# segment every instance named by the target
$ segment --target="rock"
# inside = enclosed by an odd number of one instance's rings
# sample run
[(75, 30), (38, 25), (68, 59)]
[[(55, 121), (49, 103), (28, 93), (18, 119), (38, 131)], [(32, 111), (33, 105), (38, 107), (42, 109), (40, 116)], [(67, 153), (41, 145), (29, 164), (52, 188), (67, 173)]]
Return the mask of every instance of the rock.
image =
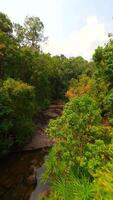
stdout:
[(36, 185), (37, 183), (36, 175), (34, 174), (32, 175), (30, 175), (27, 179), (27, 184), (32, 185)]
[(49, 195), (49, 190), (50, 188), (48, 180), (46, 183), (44, 183), (41, 181), (42, 179), (43, 174), (45, 170), (43, 165), (42, 167), (38, 168), (37, 171), (37, 185), (35, 189), (32, 193), (30, 199), (31, 200), (39, 200), (39, 197), (42, 193), (43, 196), (47, 196), (48, 193)]
[(29, 170), (29, 174), (31, 174), (36, 175), (37, 171), (37, 167), (35, 165), (31, 165)]
[[(61, 115), (63, 107), (63, 103), (59, 101), (57, 102), (54, 103), (56, 104), (51, 105), (48, 109), (41, 112), (39, 117), (39, 121), (37, 125), (37, 129), (36, 132), (33, 137), (30, 143), (29, 143), (24, 147), (23, 151), (30, 151), (46, 147), (51, 147), (54, 143), (54, 141), (51, 141), (51, 140), (47, 135), (45, 131), (45, 130), (47, 127), (50, 119), (54, 119), (60, 115)], [(34, 160), (34, 162), (31, 163), (34, 165), (36, 165)]]
[(31, 164), (36, 165), (37, 165), (37, 160), (33, 160), (32, 159)]
[(44, 116), (50, 119), (58, 117), (58, 114), (54, 112), (48, 111), (47, 110), (44, 114)]
[[(27, 182), (30, 186), (31, 185), (37, 184), (37, 176), (36, 178), (37, 174), (37, 167), (34, 165), (32, 165), (31, 164), (30, 169), (29, 171), (31, 175), (27, 178)], [(35, 163), (36, 159), (35, 161), (34, 159), (32, 163), (36, 164), (36, 161)]]
[(37, 171), (37, 167), (35, 165), (31, 165), (30, 168), (30, 170), (33, 172), (31, 173), (36, 173)]

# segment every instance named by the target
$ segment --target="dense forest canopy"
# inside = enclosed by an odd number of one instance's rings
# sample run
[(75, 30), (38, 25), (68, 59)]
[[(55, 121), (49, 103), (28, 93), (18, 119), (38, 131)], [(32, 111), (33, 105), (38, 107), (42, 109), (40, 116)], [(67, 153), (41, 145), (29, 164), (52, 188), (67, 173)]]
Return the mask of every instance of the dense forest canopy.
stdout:
[[(1, 97), (0, 102), (1, 110), (0, 108), (1, 124), (0, 132), (1, 142), (0, 144), (1, 152), (8, 151), (14, 144), (19, 145), (25, 141), (27, 141), (32, 134), (34, 129), (32, 127), (34, 126), (32, 119), (34, 115), (41, 110), (47, 107), (52, 101), (60, 98), (64, 98), (65, 94), (67, 90), (69, 81), (73, 78), (79, 79), (80, 75), (90, 70), (90, 64), (85, 60), (81, 57), (73, 58), (67, 58), (63, 55), (59, 56), (52, 56), (49, 54), (45, 54), (41, 51), (40, 46), (40, 42), (45, 42), (44, 31), (44, 25), (38, 17), (26, 17), (23, 25), (13, 23), (4, 13), (0, 13), (0, 85), (1, 85), (0, 89)], [(27, 108), (24, 108), (25, 104), (25, 100)], [(24, 109), (28, 109), (29, 106), (29, 110), (22, 110)], [(22, 133), (20, 135), (17, 131)], [(31, 114), (29, 113), (31, 109)], [(20, 117), (23, 116), (23, 119)]]
[(63, 99), (66, 103), (64, 107), (63, 114), (55, 120), (51, 120), (47, 129), (47, 133), (55, 142), (55, 143), (49, 154), (48, 158), (45, 163), (45, 167), (46, 171), (44, 175), (44, 180), (51, 179), (51, 194), (47, 197), (42, 197), (42, 199), (57, 200), (76, 200), (88, 200), (92, 199), (97, 200), (113, 200), (113, 41), (111, 36), (108, 43), (103, 47), (99, 47), (96, 49), (91, 62), (89, 62), (80, 56), (76, 57), (67, 58), (63, 55), (57, 56), (53, 56), (41, 52), (40, 43), (45, 41), (44, 32), (44, 25), (38, 17), (26, 17), (23, 25), (13, 23), (4, 13), (0, 13), (0, 122), (0, 155), (3, 155), (11, 151), (15, 146), (19, 147), (26, 143), (32, 136), (35, 129), (34, 118), (40, 111), (48, 107), (52, 101), (59, 99)]

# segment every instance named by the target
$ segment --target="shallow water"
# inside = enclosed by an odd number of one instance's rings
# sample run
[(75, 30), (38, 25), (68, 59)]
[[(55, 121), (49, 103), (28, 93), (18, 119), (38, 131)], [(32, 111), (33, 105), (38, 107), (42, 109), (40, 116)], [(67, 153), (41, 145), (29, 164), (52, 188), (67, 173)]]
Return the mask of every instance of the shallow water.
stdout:
[(12, 153), (9, 155), (0, 160), (0, 200), (29, 200), (30, 196), (32, 192), (36, 186), (36, 181), (31, 179), (34, 175), (34, 169), (36, 169), (42, 166), (42, 163), (43, 165), (45, 155), (47, 155), (48, 151), (47, 147), (46, 149), (39, 150), (30, 152), (16, 153)]
[[(6, 156), (2, 159), (0, 159), (0, 200), (36, 200), (38, 199), (38, 195), (40, 191), (45, 191), (48, 187), (48, 182), (44, 184), (41, 184), (41, 183), (37, 185), (38, 179), (41, 175), (43, 172), (43, 168), (42, 166), (44, 162), (44, 158), (48, 153), (49, 148), (47, 147), (40, 150), (30, 151), (23, 152), (19, 153), (12, 153)], [(58, 101), (53, 104), (45, 111), (40, 115), (40, 119), (38, 116), (38, 123), (40, 124), (39, 128), (40, 126), (43, 130), (47, 126), (50, 119), (55, 118), (60, 115), (61, 115), (63, 108), (63, 103), (62, 101)], [(36, 146), (34, 146), (34, 144), (31, 140), (31, 144), (33, 145), (33, 149), (41, 147), (39, 146), (41, 145), (37, 146), (39, 144), (39, 140), (42, 145), (41, 139), (42, 141), (43, 137), (39, 137), (40, 135), (37, 128), (37, 130), (38, 138), (36, 142)], [(47, 140), (44, 139), (44, 145), (41, 146), (49, 146)]]
[(42, 181), (42, 177), (45, 171), (45, 170), (44, 166), (41, 166), (41, 167), (37, 169), (37, 185), (33, 192), (32, 193), (30, 197), (30, 200), (39, 200), (40, 195), (43, 194), (43, 195), (47, 193), (48, 193), (48, 192), (50, 189), (50, 181), (48, 180), (45, 182)]

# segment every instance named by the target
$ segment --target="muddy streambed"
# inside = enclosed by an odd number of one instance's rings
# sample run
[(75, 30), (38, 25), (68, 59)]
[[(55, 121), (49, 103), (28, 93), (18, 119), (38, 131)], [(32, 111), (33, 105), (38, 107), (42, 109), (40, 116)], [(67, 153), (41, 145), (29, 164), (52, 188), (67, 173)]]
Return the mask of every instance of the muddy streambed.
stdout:
[(32, 191), (35, 190), (37, 183), (36, 177), (37, 169), (41, 167), (42, 166), (44, 162), (44, 158), (48, 153), (49, 149), (47, 148), (39, 150), (26, 152), (16, 153), (12, 153), (6, 157), (5, 157), (2, 159), (0, 159), (0, 200), (29, 200), (31, 195)]

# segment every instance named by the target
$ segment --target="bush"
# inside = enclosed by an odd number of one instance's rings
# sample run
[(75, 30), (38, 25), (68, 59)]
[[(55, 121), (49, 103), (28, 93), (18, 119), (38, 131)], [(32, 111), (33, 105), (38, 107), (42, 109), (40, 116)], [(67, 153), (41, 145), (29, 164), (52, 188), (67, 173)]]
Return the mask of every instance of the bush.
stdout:
[(10, 100), (8, 95), (7, 92), (5, 92), (1, 87), (0, 90), (0, 154), (1, 152), (3, 153), (7, 152), (9, 150), (10, 146), (12, 146), (13, 143), (11, 139), (11, 135), (10, 131), (13, 125), (12, 122), (12, 110), (10, 106)]
[[(49, 154), (48, 158), (45, 163), (46, 172), (45, 170), (44, 180), (50, 177), (52, 183), (53, 189), (49, 199), (64, 199), (64, 195), (63, 190), (69, 196), (73, 195), (72, 200), (77, 199), (98, 199), (96, 194), (97, 190), (95, 183), (96, 179), (95, 178), (98, 170), (102, 170), (103, 167), (107, 168), (108, 163), (111, 164), (113, 159), (113, 147), (112, 143), (113, 137), (113, 128), (110, 126), (106, 126), (102, 125), (101, 120), (101, 111), (98, 106), (98, 105), (94, 99), (88, 95), (77, 97), (72, 98), (65, 106), (63, 113), (63, 115), (55, 120), (51, 120), (48, 127), (47, 132), (51, 137), (55, 139), (56, 143), (53, 147)], [(75, 179), (68, 182), (70, 175), (73, 171), (76, 175)], [(59, 183), (58, 179), (62, 176), (63, 177), (63, 181)], [(102, 190), (100, 186), (99, 191), (99, 195), (101, 195)], [(106, 190), (106, 188), (102, 195), (102, 200)], [(85, 184), (83, 178), (81, 177), (85, 177), (86, 182)], [(68, 190), (70, 184), (72, 190)], [(55, 186), (54, 183), (58, 183)], [(63, 187), (65, 182), (65, 188)], [(76, 188), (78, 189), (76, 194)]]
[(102, 113), (106, 113), (108, 110), (108, 108), (106, 104), (106, 97), (108, 93), (109, 84), (106, 82), (101, 78), (96, 79), (96, 78), (92, 77), (94, 78), (87, 77), (89, 76), (82, 75), (79, 80), (80, 81), (74, 80), (73, 79), (70, 83), (70, 85), (68, 91), (66, 93), (66, 97), (68, 97), (70, 99), (74, 97), (76, 97), (76, 98), (80, 96), (82, 96), (86, 94), (90, 95), (93, 99), (95, 99), (98, 104), (100, 108)]
[[(82, 159), (84, 154), (85, 148), (87, 143), (93, 142), (94, 143), (95, 141), (96, 134), (92, 133), (92, 129), (94, 129), (94, 127), (98, 126), (101, 121), (101, 118), (100, 111), (96, 103), (92, 98), (87, 95), (82, 96), (77, 98), (73, 98), (69, 103), (67, 103), (64, 109), (63, 115), (55, 120), (51, 120), (48, 128), (47, 131), (50, 136), (56, 140), (56, 144), (53, 148), (49, 156), (50, 156), (50, 161), (48, 161), (46, 169), (47, 169), (47, 174), (51, 174), (52, 171), (53, 176), (61, 174), (65, 174), (68, 173), (71, 168), (76, 165), (76, 166), (80, 166), (80, 162), (82, 162)], [(95, 132), (99, 131), (95, 128)]]
[[(99, 170), (96, 174), (95, 177), (95, 181), (94, 179), (92, 186), (93, 190), (92, 191), (94, 195), (95, 199), (96, 200), (101, 200), (99, 199), (106, 200), (112, 200), (113, 198), (113, 173), (110, 169), (109, 171), (107, 168), (103, 170)], [(112, 168), (113, 170), (113, 166), (112, 164)]]
[(13, 124), (12, 132), (16, 143), (20, 145), (24, 143), (27, 139), (29, 139), (34, 131), (34, 125), (32, 120), (35, 110), (35, 101), (34, 88), (31, 86), (21, 81), (16, 81), (13, 79), (8, 79), (3, 83), (3, 87), (6, 92), (8, 93), (10, 100), (10, 105), (13, 112), (12, 120)]
[(78, 97), (86, 94), (92, 94), (92, 93), (94, 89), (95, 81), (96, 80), (85, 75), (82, 75), (79, 79), (79, 81), (75, 79), (71, 81), (70, 82), (69, 88), (66, 93), (65, 95), (70, 99), (74, 97)]
[(1, 122), (0, 127), (0, 144), (1, 152), (9, 150), (10, 147), (15, 144), (20, 145), (24, 144), (32, 135), (35, 127), (33, 121), (33, 117), (35, 110), (35, 101), (34, 88), (31, 86), (22, 82), (23, 81), (17, 81), (13, 79), (7, 79), (7, 80), (3, 82), (3, 86), (0, 90), (0, 118)]

